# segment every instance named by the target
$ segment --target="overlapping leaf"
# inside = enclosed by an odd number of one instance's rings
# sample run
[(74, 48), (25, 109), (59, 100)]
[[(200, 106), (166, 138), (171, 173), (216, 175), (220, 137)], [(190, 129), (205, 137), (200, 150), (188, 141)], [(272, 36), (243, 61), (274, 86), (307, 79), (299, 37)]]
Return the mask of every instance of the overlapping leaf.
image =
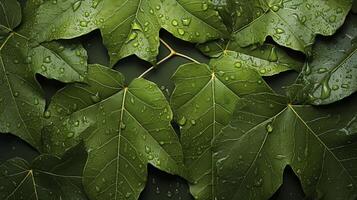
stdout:
[(355, 199), (357, 194), (357, 176), (355, 168), (357, 163), (356, 156), (357, 111), (352, 102), (343, 108), (338, 107), (326, 109), (307, 106), (291, 105), (284, 102), (284, 97), (268, 94), (250, 95), (239, 102), (232, 121), (221, 133), (214, 142), (214, 157), (216, 174), (214, 183), (217, 199), (245, 199), (264, 200), (269, 198), (279, 187), (282, 183), (283, 170), (289, 164), (301, 181), (304, 191), (308, 198), (332, 200), (343, 199)]
[(332, 35), (343, 23), (352, 5), (352, 0), (335, 0), (331, 1), (317, 0), (281, 0), (261, 1), (255, 0), (253, 1), (236, 1), (232, 11), (234, 15), (233, 36), (234, 41), (241, 46), (248, 46), (252, 44), (263, 44), (267, 36), (271, 36), (275, 42), (283, 46), (306, 53), (310, 52), (308, 48), (312, 45), (317, 34), (326, 35)]
[(77, 200), (86, 200), (87, 198), (83, 191), (82, 182), (82, 173), (84, 165), (86, 161), (87, 155), (82, 145), (81, 145), (72, 149), (61, 158), (48, 155), (42, 155), (38, 157), (30, 164), (27, 161), (20, 158), (14, 158), (3, 163), (0, 167), (0, 198), (4, 200), (14, 199), (19, 200), (23, 199), (30, 200), (54, 199)]
[(263, 76), (269, 76), (277, 74), (286, 71), (290, 70), (301, 71), (303, 63), (298, 57), (294, 57), (287, 54), (281, 47), (271, 44), (265, 44), (259, 47), (255, 46), (247, 47), (243, 48), (234, 43), (224, 40), (214, 41), (199, 45), (200, 50), (205, 54), (211, 57), (218, 57), (223, 55), (228, 56), (235, 57), (236, 62), (240, 62), (243, 66), (249, 67), (256, 70)]
[(83, 139), (88, 149), (89, 155), (84, 171), (84, 186), (90, 198), (95, 199), (137, 199), (145, 186), (147, 173), (147, 164), (151, 164), (162, 170), (174, 174), (184, 175), (182, 164), (182, 151), (177, 137), (170, 123), (172, 119), (172, 112), (167, 101), (159, 88), (153, 83), (143, 79), (134, 79), (128, 87), (123, 87), (123, 78), (121, 73), (102, 66), (94, 65), (89, 67), (88, 79), (89, 85), (76, 84), (69, 86), (57, 94), (50, 109), (53, 110), (71, 108), (73, 113), (66, 116), (66, 112), (60, 118), (60, 113), (55, 114), (52, 124), (45, 133), (47, 151), (54, 153), (62, 153), (69, 147), (77, 143)]
[(357, 16), (353, 15), (349, 16), (345, 26), (336, 35), (331, 38), (319, 39), (314, 47), (312, 60), (306, 63), (304, 70), (297, 82), (300, 86), (296, 86), (305, 94), (301, 94), (302, 98), (307, 99), (307, 102), (317, 105), (322, 104), (328, 104), (344, 98), (354, 93), (357, 89)]
[(159, 40), (158, 36), (161, 28), (166, 29), (175, 36), (181, 39), (193, 42), (204, 42), (210, 39), (225, 37), (226, 29), (218, 14), (208, 6), (208, 0), (138, 0), (132, 1), (118, 0), (120, 1), (109, 0), (97, 1), (99, 0), (85, 1), (76, 0), (64, 1), (53, 1), (47, 0), (42, 3), (35, 1), (30, 1), (32, 2), (28, 9), (36, 9), (37, 16), (33, 20), (33, 27), (38, 33), (35, 37), (41, 41), (65, 38), (73, 38), (87, 33), (95, 29), (100, 29), (111, 58), (111, 63), (114, 64), (121, 58), (134, 54), (141, 58), (151, 62), (154, 62), (158, 53)]
[(191, 189), (193, 195), (200, 199), (212, 199), (213, 194), (212, 187), (212, 178), (215, 176), (212, 170), (214, 164), (212, 160), (211, 143), (212, 139), (217, 135), (221, 128), (228, 123), (238, 100), (242, 96), (256, 92), (262, 92), (271, 91), (259, 74), (253, 69), (234, 63), (230, 57), (223, 57), (211, 61), (210, 66), (203, 64), (187, 64), (180, 67), (176, 72), (173, 77), (176, 87), (171, 98), (171, 103), (175, 113), (176, 120), (181, 127), (181, 139), (184, 152), (185, 163), (188, 169), (190, 181), (192, 182)]
[[(66, 42), (53, 42), (40, 45), (32, 46), (33, 42), (25, 35), (12, 30), (13, 23), (7, 22), (4, 24), (0, 24), (3, 30), (8, 30), (8, 34), (0, 40), (0, 131), (2, 132), (15, 134), (36, 148), (40, 150), (41, 142), (40, 131), (43, 124), (43, 117), (45, 102), (42, 90), (35, 78), (35, 74), (40, 74), (48, 78), (52, 78), (66, 82), (82, 81), (85, 75), (86, 69), (86, 62), (87, 56), (85, 51), (80, 45), (70, 44)], [(21, 11), (15, 10), (11, 12), (2, 13), (9, 19), (18, 19), (19, 16), (12, 16), (14, 13), (19, 15)], [(10, 8), (12, 4), (18, 5), (16, 1), (6, 1), (2, 0), (2, 4)], [(8, 23), (12, 26), (7, 27)]]

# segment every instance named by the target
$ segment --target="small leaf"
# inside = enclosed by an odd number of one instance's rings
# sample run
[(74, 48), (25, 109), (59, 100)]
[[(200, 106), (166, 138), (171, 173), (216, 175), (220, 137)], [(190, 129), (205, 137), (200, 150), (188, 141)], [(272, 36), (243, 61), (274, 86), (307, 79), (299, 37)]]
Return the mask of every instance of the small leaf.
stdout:
[(30, 164), (26, 161), (20, 158), (14, 158), (3, 163), (0, 167), (0, 199), (27, 199), (31, 200), (48, 199), (84, 200), (88, 199), (84, 193), (81, 181), (82, 179), (82, 171), (86, 161), (87, 155), (82, 146), (82, 144), (68, 152), (61, 158), (48, 155), (42, 155), (38, 157)]
[(270, 92), (271, 90), (256, 71), (244, 66), (236, 67), (234, 62), (227, 58), (221, 58), (212, 60), (209, 66), (205, 64), (197, 64), (193, 63), (180, 66), (172, 78), (176, 86), (171, 98), (171, 104), (174, 110), (177, 123), (181, 126), (181, 140), (184, 153), (185, 163), (189, 172), (189, 179), (192, 183), (191, 190), (198, 199), (213, 199), (211, 190), (213, 173), (212, 170), (213, 161), (212, 163), (211, 141), (219, 132), (229, 122), (238, 99), (242, 96), (256, 92)]
[(319, 39), (313, 49), (313, 57), (312, 61), (306, 63), (303, 71), (297, 83), (303, 85), (303, 92), (309, 103), (316, 105), (333, 103), (350, 95), (357, 90), (357, 16), (351, 15), (348, 19), (345, 26), (334, 36), (330, 38)]
[(268, 94), (259, 94), (245, 97), (239, 101), (235, 114), (230, 124), (224, 128), (214, 142), (214, 166), (216, 171), (214, 189), (216, 196), (226, 199), (244, 199), (264, 200), (269, 198), (282, 184), (284, 168), (290, 165), (300, 179), (305, 193), (309, 199), (354, 199), (357, 194), (356, 170), (352, 167), (356, 165), (355, 141), (357, 109), (351, 104), (341, 107), (327, 109), (308, 106), (292, 105), (284, 103), (285, 97)]
[[(145, 186), (147, 174), (147, 164), (151, 164), (156, 167), (169, 173), (185, 176), (182, 164), (182, 150), (177, 136), (170, 123), (172, 119), (172, 112), (166, 99), (159, 88), (153, 83), (143, 79), (134, 79), (128, 87), (123, 87), (123, 76), (118, 72), (99, 65), (91, 65), (87, 77), (89, 85), (77, 84), (70, 85), (56, 95), (54, 99), (54, 105), (50, 105), (50, 109), (59, 108), (67, 102), (67, 108), (77, 104), (77, 109), (68, 110), (72, 113), (62, 115), (52, 122), (50, 126), (45, 129), (44, 135), (47, 151), (57, 154), (61, 154), (70, 147), (84, 140), (89, 153), (89, 157), (84, 170), (84, 178), (83, 183), (89, 197), (95, 199), (137, 199)], [(64, 95), (67, 99), (61, 99)]]

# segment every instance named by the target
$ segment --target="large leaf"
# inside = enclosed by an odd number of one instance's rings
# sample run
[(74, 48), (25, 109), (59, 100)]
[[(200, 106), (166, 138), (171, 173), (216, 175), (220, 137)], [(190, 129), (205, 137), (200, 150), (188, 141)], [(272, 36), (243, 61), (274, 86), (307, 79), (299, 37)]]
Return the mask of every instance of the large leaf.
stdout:
[(238, 62), (245, 66), (250, 68), (255, 69), (263, 76), (269, 76), (277, 74), (286, 71), (290, 70), (301, 71), (303, 63), (299, 57), (288, 55), (284, 49), (276, 45), (270, 44), (265, 44), (261, 46), (252, 46), (243, 48), (236, 44), (230, 41), (222, 40), (217, 41), (212, 41), (198, 46), (201, 51), (206, 55), (213, 57), (218, 57), (223, 55), (228, 55), (235, 58), (234, 59)]
[[(45, 102), (44, 95), (40, 86), (35, 78), (35, 74), (40, 74), (48, 78), (55, 79), (65, 82), (83, 81), (87, 68), (86, 63), (87, 57), (86, 52), (80, 45), (72, 44), (65, 42), (55, 42), (33, 45), (34, 42), (30, 40), (27, 36), (19, 33), (4, 25), (0, 24), (1, 27), (9, 32), (6, 37), (0, 40), (0, 128), (0, 132), (11, 133), (16, 135), (29, 143), (37, 149), (41, 148), (40, 133), (44, 120), (43, 116), (45, 107)], [(4, 3), (11, 3), (16, 1), (6, 2)], [(15, 9), (14, 13), (18, 12)]]
[(327, 35), (332, 35), (343, 23), (347, 14), (350, 9), (352, 4), (352, 0), (332, 0), (328, 1), (322, 0), (271, 0), (267, 1), (254, 0), (250, 1), (234, 1), (236, 6), (231, 6), (234, 17), (232, 40), (241, 46), (248, 46), (252, 44), (263, 44), (267, 36), (271, 36), (275, 42), (283, 46), (306, 53), (309, 51), (309, 46), (313, 44), (316, 34)]
[(140, 0), (128, 1), (122, 0), (82, 1), (78, 0), (58, 1), (47, 0), (42, 3), (37, 1), (32, 0), (27, 9), (31, 10), (36, 9), (37, 16), (32, 20), (36, 36), (40, 41), (47, 41), (55, 39), (76, 37), (87, 33), (95, 29), (100, 29), (103, 36), (105, 45), (108, 49), (112, 65), (122, 58), (134, 54), (141, 58), (151, 62), (154, 62), (158, 53), (159, 39), (159, 32), (162, 27), (177, 37), (184, 40), (201, 43), (213, 38), (225, 37), (226, 30), (217, 12), (208, 7), (208, 0)]
[(348, 19), (345, 26), (335, 35), (331, 38), (327, 38), (319, 39), (313, 49), (313, 57), (312, 61), (306, 63), (304, 70), (297, 82), (298, 84), (302, 84), (303, 88), (304, 96), (308, 97), (308, 102), (316, 105), (323, 104), (328, 104), (337, 101), (350, 95), (357, 90), (357, 16), (351, 15)]
[(245, 199), (264, 200), (269, 198), (279, 187), (282, 183), (283, 172), (286, 166), (290, 165), (300, 179), (305, 193), (308, 199), (340, 200), (355, 199), (357, 194), (357, 173), (356, 169), (357, 113), (356, 107), (352, 103), (329, 109), (287, 104), (284, 97), (268, 94), (252, 95), (240, 100), (232, 121), (220, 134), (214, 142), (214, 156), (216, 175), (213, 184), (218, 199)]
[(226, 125), (229, 121), (239, 97), (256, 92), (271, 91), (259, 74), (254, 70), (241, 65), (237, 65), (232, 61), (230, 57), (224, 57), (210, 61), (210, 65), (193, 63), (183, 65), (177, 70), (172, 78), (176, 86), (171, 98), (171, 104), (175, 112), (175, 117), (181, 128), (181, 139), (184, 153), (185, 163), (189, 172), (189, 178), (192, 183), (191, 190), (195, 196), (200, 199), (212, 199), (212, 178), (214, 175), (212, 172), (212, 163), (211, 141), (218, 133), (222, 127)]
[[(151, 164), (160, 169), (170, 173), (184, 175), (182, 164), (182, 150), (177, 136), (170, 123), (172, 119), (172, 112), (167, 101), (159, 88), (153, 83), (143, 79), (134, 79), (128, 87), (123, 87), (123, 77), (119, 72), (97, 65), (90, 66), (88, 77), (89, 85), (74, 84), (69, 86), (57, 94), (53, 102), (53, 109), (59, 108), (67, 101), (65, 108), (77, 105), (76, 111), (71, 114), (54, 118), (52, 126), (48, 127), (44, 135), (47, 145), (47, 151), (58, 154), (63, 152), (69, 147), (74, 145), (83, 139), (89, 151), (89, 157), (84, 170), (84, 186), (90, 198), (95, 199), (137, 199), (144, 188), (147, 174), (147, 164)], [(63, 101), (62, 96), (68, 99)]]
[(48, 155), (42, 155), (38, 157), (30, 164), (26, 161), (20, 158), (14, 158), (3, 163), (0, 167), (0, 199), (7, 200), (13, 199), (20, 200), (24, 199), (29, 200), (56, 200), (85, 200), (87, 199), (82, 188), (82, 173), (84, 165), (86, 161), (87, 155), (83, 147), (80, 145), (73, 149), (61, 158)]

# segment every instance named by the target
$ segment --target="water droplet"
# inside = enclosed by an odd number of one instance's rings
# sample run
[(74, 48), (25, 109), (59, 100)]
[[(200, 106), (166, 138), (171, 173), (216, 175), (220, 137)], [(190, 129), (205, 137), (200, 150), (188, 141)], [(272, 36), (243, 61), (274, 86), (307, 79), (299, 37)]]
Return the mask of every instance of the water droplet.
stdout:
[(87, 27), (88, 26), (88, 22), (86, 21), (81, 21), (80, 24), (81, 27)]
[(192, 119), (191, 121), (190, 121), (192, 125), (195, 125), (196, 123), (196, 121)]
[(50, 118), (51, 116), (51, 112), (49, 111), (45, 111), (44, 114), (44, 118)]
[(184, 126), (185, 125), (187, 120), (186, 119), (184, 115), (183, 117), (182, 117), (178, 120), (178, 124), (181, 126)]
[(268, 133), (274, 132), (273, 131), (273, 127), (271, 123), (269, 123), (268, 125), (267, 123), (266, 129)]
[(43, 62), (47, 63), (51, 63), (51, 58), (52, 57), (48, 56), (44, 58)]
[(131, 195), (130, 191), (129, 193), (128, 191), (125, 196), (127, 198), (129, 198)]
[(185, 31), (183, 29), (179, 28), (178, 27), (178, 31), (179, 35), (183, 36), (185, 33)]
[(189, 26), (191, 22), (191, 19), (187, 18), (182, 18), (182, 24), (185, 26)]
[(171, 198), (172, 196), (172, 192), (170, 191), (167, 192), (167, 197)]
[(95, 189), (98, 193), (100, 190), (101, 189), (97, 186), (95, 186)]
[(318, 73), (324, 73), (328, 70), (325, 68), (320, 68), (319, 70), (318, 68)]
[(329, 97), (331, 93), (331, 90), (329, 86), (329, 76), (323, 80), (322, 85), (321, 95), (320, 97), (321, 99), (325, 99)]
[(73, 132), (70, 132), (67, 134), (67, 138), (71, 138), (75, 135), (74, 134)]
[(240, 62), (236, 62), (235, 65), (236, 68), (241, 68), (242, 67), (242, 63)]
[(336, 15), (333, 15), (329, 17), (329, 22), (332, 23), (336, 21)]
[(174, 21), (173, 19), (171, 23), (173, 26), (177, 26), (178, 25), (178, 21), (174, 19)]
[(81, 6), (81, 2), (83, 1), (79, 0), (81, 1), (76, 1), (76, 2), (72, 4), (72, 7), (73, 11), (79, 10), (77, 9)]
[(261, 74), (265, 74), (266, 73), (266, 69), (262, 68), (264, 69), (260, 69), (259, 71)]
[(281, 34), (285, 32), (283, 29), (279, 28), (277, 28), (276, 31), (276, 33)]
[(206, 11), (208, 8), (208, 4), (205, 2), (203, 2), (202, 5), (202, 10)]
[(274, 5), (270, 8), (275, 12), (279, 11), (280, 7), (276, 5)]
[(95, 8), (98, 6), (98, 2), (99, 1), (95, 0), (92, 2), (92, 6), (90, 7)]
[(151, 152), (151, 148), (149, 146), (145, 146), (145, 151), (147, 154)]

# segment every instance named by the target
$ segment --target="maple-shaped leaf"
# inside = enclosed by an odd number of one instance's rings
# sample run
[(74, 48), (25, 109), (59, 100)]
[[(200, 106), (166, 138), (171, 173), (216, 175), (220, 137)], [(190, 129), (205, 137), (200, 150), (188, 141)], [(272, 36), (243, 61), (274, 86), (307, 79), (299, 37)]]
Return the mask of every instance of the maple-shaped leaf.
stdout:
[(10, 19), (17, 20), (21, 15), (21, 11), (17, 1), (9, 1), (1, 0), (1, 6), (8, 8), (12, 8), (15, 10), (8, 10), (0, 9), (0, 15), (4, 15), (6, 20), (0, 24), (1, 30), (6, 30), (7, 33), (0, 40), (0, 132), (9, 133), (16, 135), (30, 144), (35, 148), (41, 149), (41, 130), (44, 123), (44, 118), (49, 117), (44, 113), (45, 105), (45, 100), (43, 92), (35, 77), (37, 73), (51, 79), (56, 79), (65, 82), (83, 81), (87, 68), (86, 64), (87, 56), (86, 52), (79, 44), (71, 44), (67, 42), (54, 42), (39, 44), (29, 39), (26, 32), (17, 32), (17, 29), (13, 29), (18, 22), (9, 22)]
[(152, 82), (139, 78), (133, 80), (127, 87), (123, 83), (124, 78), (120, 73), (109, 68), (98, 65), (90, 65), (87, 77), (87, 84), (76, 83), (68, 86), (56, 94), (49, 109), (54, 117), (50, 126), (44, 129), (44, 140), (46, 151), (56, 154), (61, 154), (84, 139), (89, 155), (84, 171), (84, 187), (89, 197), (93, 199), (137, 199), (145, 186), (147, 175), (147, 164), (151, 164), (156, 167), (169, 173), (185, 176), (182, 161), (182, 150), (177, 136), (170, 123), (172, 119), (172, 111), (165, 97), (159, 88)]
[(159, 40), (159, 32), (162, 27), (177, 37), (184, 40), (197, 43), (201, 43), (211, 39), (226, 37), (226, 29), (218, 13), (209, 7), (208, 0), (134, 0), (130, 1), (124, 0), (101, 0), (83, 1), (79, 0), (59, 1), (51, 1), (49, 0), (42, 2), (31, 0), (27, 9), (36, 11), (36, 17), (31, 20), (33, 24), (32, 28), (36, 31), (34, 37), (41, 41), (49, 41), (54, 39), (73, 38), (87, 33), (96, 29), (100, 29), (110, 56), (112, 65), (122, 58), (134, 54), (143, 59), (154, 63), (158, 54)]
[(356, 156), (357, 111), (352, 102), (328, 108), (321, 108), (309, 106), (288, 104), (286, 99), (282, 96), (270, 94), (249, 95), (238, 101), (238, 106), (229, 125), (223, 129), (214, 142), (213, 155), (215, 176), (211, 183), (214, 195), (211, 199), (243, 199), (265, 200), (272, 196), (282, 184), (284, 169), (289, 165), (299, 178), (305, 193), (308, 199), (344, 200), (349, 199), (355, 199), (357, 194), (357, 174), (355, 168), (357, 163)]
[(52, 199), (61, 200), (87, 200), (87, 199), (82, 186), (82, 176), (83, 168), (87, 158), (87, 154), (84, 149), (83, 145), (79, 145), (72, 149), (61, 158), (49, 155), (40, 155), (30, 164), (25, 160), (21, 158), (15, 158), (8, 160), (0, 165), (0, 199), (7, 200), (13, 199), (20, 200), (24, 199), (29, 200), (48, 200)]
[(297, 81), (297, 85), (295, 85), (296, 89), (300, 91), (300, 95), (296, 101), (300, 101), (310, 103), (316, 105), (333, 103), (350, 95), (357, 91), (357, 16), (351, 14), (343, 27), (337, 34), (330, 38), (323, 38), (318, 40), (314, 46), (312, 59), (306, 63), (303, 71)]
[(191, 190), (194, 196), (203, 200), (212, 200), (211, 184), (214, 173), (211, 169), (214, 164), (212, 159), (213, 155), (211, 150), (212, 144), (211, 142), (223, 127), (228, 124), (232, 115), (237, 102), (242, 96), (257, 92), (272, 92), (269, 87), (257, 72), (253, 69), (244, 65), (238, 64), (229, 56), (225, 56), (217, 59), (212, 59), (209, 65), (192, 63), (180, 66), (172, 78), (176, 86), (171, 98), (171, 104), (175, 114), (176, 121), (181, 127), (181, 140), (184, 154), (185, 164), (188, 169), (189, 177), (191, 184)]
[(303, 52), (308, 54), (317, 34), (324, 35), (332, 35), (343, 23), (352, 5), (352, 0), (334, 0), (330, 1), (318, 0), (276, 0), (264, 1), (254, 0), (252, 1), (234, 1), (235, 5), (230, 8), (233, 15), (233, 31), (232, 38), (234, 42), (243, 47), (253, 44), (263, 44), (267, 37), (271, 36), (274, 41), (283, 46), (299, 51)]

